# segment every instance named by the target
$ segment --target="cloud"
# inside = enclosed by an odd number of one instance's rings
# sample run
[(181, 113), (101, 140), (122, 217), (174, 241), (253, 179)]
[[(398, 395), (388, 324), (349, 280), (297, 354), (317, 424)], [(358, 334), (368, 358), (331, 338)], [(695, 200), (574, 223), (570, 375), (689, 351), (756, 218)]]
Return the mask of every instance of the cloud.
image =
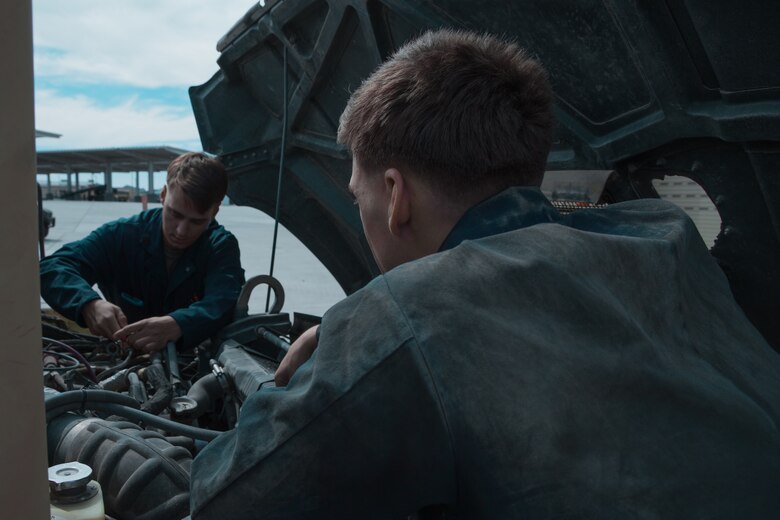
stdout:
[(33, 0), (34, 61), (36, 80), (36, 128), (62, 134), (60, 139), (38, 139), (37, 144), (40, 150), (156, 145), (165, 144), (190, 149), (200, 149), (200, 141), (188, 99), (187, 87), (204, 83), (218, 70), (216, 43), (256, 2), (244, 0), (137, 0), (126, 2), (99, 0)]
[(94, 100), (84, 96), (63, 96), (52, 90), (38, 90), (36, 94), (36, 128), (47, 129), (62, 134), (60, 139), (37, 139), (38, 149), (60, 149), (101, 148), (166, 144), (187, 149), (200, 149), (200, 142), (193, 114), (181, 108), (162, 104), (148, 104), (135, 97), (111, 106), (101, 106)]
[(35, 0), (33, 18), (36, 76), (66, 78), (68, 82), (99, 83), (113, 83), (146, 87), (187, 86), (204, 83), (217, 69), (216, 43), (256, 2), (244, 0), (135, 0), (131, 2), (117, 2), (101, 0)]

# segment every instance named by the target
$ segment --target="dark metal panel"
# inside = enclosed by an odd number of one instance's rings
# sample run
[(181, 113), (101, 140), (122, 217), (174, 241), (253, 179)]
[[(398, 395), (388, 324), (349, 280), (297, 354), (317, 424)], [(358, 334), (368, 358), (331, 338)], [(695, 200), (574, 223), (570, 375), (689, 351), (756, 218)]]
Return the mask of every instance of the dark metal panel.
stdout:
[(777, 91), (780, 84), (780, 40), (777, 31), (757, 30), (766, 27), (768, 23), (776, 28), (780, 21), (780, 3), (775, 0), (753, 0), (745, 2), (702, 0), (675, 0), (669, 5), (682, 4), (676, 11), (681, 19), (686, 14), (690, 22), (690, 32), (685, 33), (689, 41), (700, 41), (701, 54), (696, 53), (701, 70), (711, 70), (716, 82), (708, 81), (709, 86), (728, 92), (755, 91), (764, 89)]
[[(557, 131), (548, 163), (549, 169), (616, 170), (606, 192), (614, 200), (656, 195), (650, 183), (653, 175), (678, 174), (696, 178), (715, 202), (724, 222), (724, 231), (713, 249), (746, 313), (779, 345), (780, 341), (768, 318), (780, 305), (766, 290), (778, 294), (778, 153), (774, 148), (780, 141), (780, 41), (776, 36), (780, 2), (761, 0), (744, 6), (725, 0), (488, 0), (478, 3), (459, 0), (286, 0), (253, 7), (220, 42), (219, 71), (204, 85), (189, 90), (205, 150), (222, 155), (234, 180), (229, 191), (231, 198), (273, 214), (281, 136), (282, 78), (286, 73), (290, 86), (287, 164), (283, 185), (281, 222), (314, 251), (349, 294), (377, 272), (357, 223), (357, 213), (344, 190), (350, 173), (349, 156), (334, 140), (340, 115), (351, 91), (384, 59), (407, 40), (429, 28), (450, 27), (494, 32), (517, 40), (545, 63), (557, 94)], [(282, 51), (288, 50), (288, 71), (283, 70)]]

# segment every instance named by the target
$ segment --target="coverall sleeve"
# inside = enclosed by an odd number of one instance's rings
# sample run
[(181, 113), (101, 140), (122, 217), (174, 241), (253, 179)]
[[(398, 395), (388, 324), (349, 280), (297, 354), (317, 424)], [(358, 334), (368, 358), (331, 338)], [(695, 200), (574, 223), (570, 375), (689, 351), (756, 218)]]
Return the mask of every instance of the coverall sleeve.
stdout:
[(184, 308), (173, 311), (169, 315), (174, 318), (181, 329), (184, 346), (195, 346), (216, 332), (230, 320), (244, 281), (244, 272), (240, 263), (240, 250), (236, 239), (231, 233), (223, 233), (215, 242), (207, 263), (203, 295), (201, 299)]
[(454, 462), (445, 417), (433, 383), (417, 344), (400, 315), (383, 313), (393, 304), (380, 294), (361, 295), (357, 293), (326, 313), (321, 328), (320, 344), (314, 356), (297, 371), (287, 387), (260, 390), (245, 401), (237, 427), (212, 442), (194, 459), (190, 491), (193, 520), (232, 518), (402, 518), (426, 505), (450, 503), (454, 495)]
[(95, 284), (110, 279), (113, 267), (113, 255), (122, 239), (122, 228), (114, 223), (108, 223), (95, 230), (83, 239), (65, 245), (51, 255), (42, 259), (40, 263), (40, 272), (41, 294), (45, 301), (55, 310), (64, 316), (76, 322), (82, 327), (86, 326), (82, 316), (82, 308), (89, 302), (102, 297), (91, 287)]

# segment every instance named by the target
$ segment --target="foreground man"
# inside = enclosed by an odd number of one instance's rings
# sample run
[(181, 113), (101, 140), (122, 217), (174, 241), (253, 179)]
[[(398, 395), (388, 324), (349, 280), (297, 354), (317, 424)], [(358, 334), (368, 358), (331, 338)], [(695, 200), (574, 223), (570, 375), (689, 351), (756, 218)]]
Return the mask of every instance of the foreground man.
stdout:
[(368, 242), (384, 274), (325, 313), (314, 355), (299, 368), (286, 387), (257, 392), (244, 404), (238, 427), (212, 442), (193, 462), (192, 518), (402, 518), (414, 513), (437, 518), (768, 518), (780, 511), (780, 369), (777, 355), (744, 317), (691, 221), (677, 207), (659, 200), (642, 200), (561, 217), (539, 191), (552, 133), (551, 94), (544, 70), (515, 46), (489, 37), (443, 31), (427, 34), (402, 48), (353, 94), (340, 122), (339, 139), (352, 150), (354, 161), (350, 189), (355, 196)]
[[(52, 308), (90, 330), (93, 334), (120, 340), (141, 351), (158, 351), (169, 341), (181, 341), (182, 346), (192, 348), (213, 334), (231, 318), (244, 279), (237, 239), (214, 220), (227, 189), (228, 179), (221, 162), (200, 153), (186, 153), (173, 160), (168, 168), (167, 182), (160, 195), (163, 208), (149, 210), (132, 217), (107, 223), (82, 240), (68, 244), (41, 261), (41, 294)], [(98, 285), (106, 300), (91, 288)]]

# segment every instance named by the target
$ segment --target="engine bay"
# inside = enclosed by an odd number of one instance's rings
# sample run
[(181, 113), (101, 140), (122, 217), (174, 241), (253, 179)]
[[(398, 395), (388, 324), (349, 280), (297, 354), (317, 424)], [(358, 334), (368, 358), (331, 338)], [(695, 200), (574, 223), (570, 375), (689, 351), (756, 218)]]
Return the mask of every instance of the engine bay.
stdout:
[[(180, 350), (171, 342), (161, 352), (141, 353), (114, 341), (77, 330), (63, 319), (48, 313), (42, 313), (42, 352), (49, 466), (78, 461), (92, 469), (92, 477), (101, 485), (106, 514), (115, 519), (170, 519), (186, 517), (189, 513), (189, 477), (192, 460), (208, 442), (238, 424), (241, 406), (248, 396), (262, 388), (274, 386), (274, 372), (290, 345), (302, 332), (319, 323), (318, 317), (305, 314), (280, 312), (285, 297), (281, 284), (267, 275), (247, 280), (237, 305), (234, 320), (216, 335), (190, 351)], [(274, 301), (267, 313), (249, 314), (246, 303), (252, 290), (259, 285), (267, 285), (273, 289)]]

